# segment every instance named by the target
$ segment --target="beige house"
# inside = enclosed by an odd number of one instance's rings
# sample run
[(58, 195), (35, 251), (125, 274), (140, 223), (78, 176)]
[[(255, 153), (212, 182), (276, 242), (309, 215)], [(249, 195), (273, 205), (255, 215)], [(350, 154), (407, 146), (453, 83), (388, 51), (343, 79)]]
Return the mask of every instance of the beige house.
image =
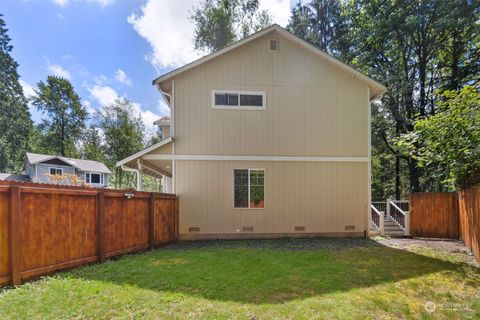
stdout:
[(171, 108), (171, 118), (158, 124), (168, 127), (169, 137), (154, 145), (117, 163), (126, 170), (162, 177), (167, 190), (179, 196), (179, 239), (222, 238), (256, 238), (290, 236), (363, 236), (369, 225), (370, 191), (370, 102), (378, 98), (386, 91), (385, 87), (305, 42), (276, 24), (225, 48), (157, 78), (153, 82)]

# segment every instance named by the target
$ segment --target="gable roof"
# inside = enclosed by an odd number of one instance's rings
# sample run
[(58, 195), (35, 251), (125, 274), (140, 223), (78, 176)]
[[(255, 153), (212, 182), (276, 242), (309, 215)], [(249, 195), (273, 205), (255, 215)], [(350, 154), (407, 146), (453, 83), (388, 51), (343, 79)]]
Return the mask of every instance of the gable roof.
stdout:
[(42, 154), (32, 153), (26, 153), (26, 158), (30, 164), (36, 164), (44, 162), (50, 160), (54, 159), (58, 159), (75, 168), (81, 171), (87, 171), (103, 173), (109, 174), (113, 173), (102, 163), (97, 161), (70, 158), (59, 156), (46, 155)]
[(21, 181), (26, 182), (31, 181), (29, 176), (27, 175), (18, 174), (0, 173), (0, 180), (13, 181)]
[(118, 167), (122, 165), (126, 164), (131, 161), (142, 157), (144, 155), (163, 146), (167, 145), (173, 141), (174, 140), (170, 137), (167, 138), (155, 144), (145, 148), (142, 150), (128, 157), (117, 162), (116, 165)]
[(386, 87), (348, 65), (340, 61), (300, 38), (277, 24), (275, 24), (234, 43), (229, 45), (224, 48), (171, 71), (151, 81), (153, 85), (166, 81), (188, 70), (213, 59), (252, 41), (272, 31), (276, 31), (290, 40), (298, 44), (308, 50), (318, 55), (327, 62), (329, 62), (340, 69), (350, 73), (358, 79), (366, 83), (370, 89), (370, 100), (374, 100), (382, 95), (387, 91)]

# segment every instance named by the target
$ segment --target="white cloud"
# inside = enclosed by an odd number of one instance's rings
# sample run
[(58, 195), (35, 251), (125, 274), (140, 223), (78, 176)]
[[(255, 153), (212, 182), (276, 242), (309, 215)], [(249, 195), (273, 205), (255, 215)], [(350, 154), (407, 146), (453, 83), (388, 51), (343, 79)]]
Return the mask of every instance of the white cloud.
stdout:
[(82, 103), (84, 107), (85, 107), (87, 111), (90, 116), (94, 116), (97, 110), (94, 108), (92, 106), (91, 102), (88, 100), (83, 100)]
[(26, 82), (20, 79), (19, 82), (23, 89), (24, 94), (26, 98), (30, 98), (31, 96), (35, 95), (35, 92), (33, 86), (32, 86)]
[[(146, 57), (159, 72), (160, 69), (180, 66), (199, 58), (201, 55), (193, 50), (194, 25), (189, 19), (190, 13), (193, 7), (199, 4), (201, 0), (168, 1), (148, 0), (146, 4), (141, 6), (141, 14), (132, 13), (127, 19), (139, 35), (146, 39), (150, 45), (152, 50)], [(290, 0), (260, 0), (260, 8), (268, 10), (272, 16), (273, 22), (285, 27), (291, 12)]]
[(106, 86), (94, 85), (93, 87), (88, 89), (92, 97), (101, 105), (107, 105), (113, 103), (116, 99), (120, 98), (119, 97), (116, 91), (112, 88), (108, 86)]
[(164, 1), (148, 0), (146, 4), (141, 7), (141, 14), (138, 15), (133, 13), (127, 19), (139, 35), (146, 39), (153, 51), (148, 55), (148, 60), (158, 69), (169, 67), (176, 67), (182, 65), (201, 56), (193, 51), (193, 25), (189, 19), (190, 12), (193, 6), (197, 4), (199, 0), (173, 1)]
[(54, 3), (58, 5), (63, 7), (64, 6), (66, 5), (69, 0), (53, 0)]
[(48, 64), (47, 68), (49, 72), (50, 72), (59, 77), (66, 78), (64, 79), (71, 80), (72, 78), (70, 72), (61, 66), (59, 65), (54, 65)]
[[(93, 87), (88, 89), (92, 97), (101, 105), (107, 105), (114, 102), (116, 99), (121, 98), (116, 91), (112, 88), (108, 86), (104, 86), (94, 85)], [(142, 119), (145, 126), (148, 130), (153, 130), (154, 128), (153, 122), (162, 116), (150, 110), (144, 110), (141, 104), (137, 102), (133, 102), (134, 111), (141, 116)], [(159, 111), (162, 111), (160, 104), (158, 107)]]
[[(105, 7), (113, 3), (116, 0), (85, 0), (85, 2), (94, 3), (98, 4), (102, 7)], [(54, 3), (62, 7), (63, 7), (69, 3), (71, 1), (69, 0), (52, 0)]]
[(165, 103), (164, 99), (160, 99), (159, 102), (158, 108), (160, 115), (161, 116), (170, 115), (170, 109), (166, 102)]
[(123, 70), (119, 69), (115, 72), (115, 79), (121, 83), (129, 86), (133, 83), (132, 82), (130, 78), (129, 78)]
[(291, 14), (291, 9), (290, 0), (260, 0), (259, 8), (263, 10), (267, 10), (272, 17), (273, 23), (279, 24), (280, 26), (285, 27), (288, 23), (289, 18)]

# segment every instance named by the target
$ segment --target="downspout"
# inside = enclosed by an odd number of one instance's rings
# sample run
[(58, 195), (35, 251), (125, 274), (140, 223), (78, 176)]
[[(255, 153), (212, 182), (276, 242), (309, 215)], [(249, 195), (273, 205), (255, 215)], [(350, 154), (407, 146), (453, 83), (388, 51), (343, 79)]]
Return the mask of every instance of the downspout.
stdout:
[(137, 191), (141, 191), (139, 189), (138, 183), (140, 175), (140, 171), (137, 169), (130, 168), (125, 166), (126, 165), (121, 165), (121, 169), (128, 172), (132, 172), (136, 173), (137, 181)]

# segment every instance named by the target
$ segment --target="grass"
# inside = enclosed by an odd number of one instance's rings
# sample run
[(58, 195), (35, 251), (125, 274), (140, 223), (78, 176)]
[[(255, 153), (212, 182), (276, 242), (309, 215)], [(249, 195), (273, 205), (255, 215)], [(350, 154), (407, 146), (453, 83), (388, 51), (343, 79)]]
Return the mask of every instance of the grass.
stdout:
[[(77, 319), (104, 318), (133, 319), (137, 318), (158, 319), (192, 318), (197, 319), (383, 319), (397, 318), (418, 319), (480, 319), (480, 270), (461, 262), (460, 258), (446, 252), (415, 247), (408, 251), (387, 247), (370, 240), (319, 240), (224, 241), (191, 243), (182, 243), (162, 249), (129, 256), (51, 276), (0, 292), (0, 319)], [(436, 309), (430, 313), (424, 309), (428, 301), (434, 302)]]

